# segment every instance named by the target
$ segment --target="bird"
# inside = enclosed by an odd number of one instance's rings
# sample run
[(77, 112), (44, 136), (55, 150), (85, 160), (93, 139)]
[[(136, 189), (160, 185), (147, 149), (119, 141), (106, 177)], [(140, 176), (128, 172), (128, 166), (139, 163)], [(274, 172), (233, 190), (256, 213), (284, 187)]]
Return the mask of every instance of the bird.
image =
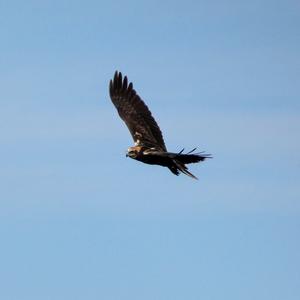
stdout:
[(164, 140), (162, 133), (157, 123), (148, 107), (134, 89), (131, 81), (129, 84), (127, 76), (123, 77), (121, 72), (115, 71), (114, 77), (109, 81), (109, 94), (112, 102), (116, 108), (121, 119), (124, 121), (128, 128), (134, 141), (134, 146), (129, 147), (127, 151), (126, 156), (132, 159), (151, 165), (159, 165), (167, 168), (174, 174), (178, 176), (181, 172), (182, 173), (192, 178), (199, 179), (189, 171), (186, 165), (187, 164), (200, 162), (212, 156), (203, 152), (195, 153), (196, 148), (186, 153), (183, 153), (184, 149), (179, 152), (168, 152)]

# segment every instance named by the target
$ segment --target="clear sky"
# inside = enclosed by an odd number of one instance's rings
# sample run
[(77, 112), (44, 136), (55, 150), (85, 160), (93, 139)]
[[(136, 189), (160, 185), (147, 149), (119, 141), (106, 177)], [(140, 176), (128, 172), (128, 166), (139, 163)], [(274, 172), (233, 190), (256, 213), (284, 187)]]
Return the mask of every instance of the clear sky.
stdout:
[[(300, 300), (300, 2), (296, 0), (268, 1), (63, 1), (0, 1), (0, 259), (0, 299), (7, 300), (142, 300), (221, 300)], [(119, 118), (108, 96), (108, 83), (116, 68), (127, 75), (140, 95), (145, 100), (161, 127), (168, 149), (174, 151), (196, 147), (214, 155), (213, 159), (189, 168), (200, 180), (196, 181), (184, 175), (177, 177), (164, 168), (142, 164), (125, 157), (126, 149), (133, 144), (127, 128)]]

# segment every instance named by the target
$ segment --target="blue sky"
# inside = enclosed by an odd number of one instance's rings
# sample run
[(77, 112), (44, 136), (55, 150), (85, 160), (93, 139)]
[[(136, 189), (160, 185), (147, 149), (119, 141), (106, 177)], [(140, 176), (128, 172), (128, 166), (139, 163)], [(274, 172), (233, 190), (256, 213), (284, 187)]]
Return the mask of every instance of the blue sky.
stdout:
[[(0, 94), (0, 183), (0, 298), (9, 300), (80, 299), (157, 299), (231, 299), (295, 300), (300, 298), (300, 171), (300, 82), (300, 1), (104, 1), (29, 1), (0, 1), (0, 39), (1, 43)], [(118, 116), (108, 97), (108, 83), (116, 68), (129, 76), (141, 97), (145, 100), (162, 129), (168, 149), (174, 151), (196, 147), (213, 154), (214, 158), (202, 164), (191, 166), (190, 170), (199, 178), (197, 182), (185, 176), (174, 177), (167, 169), (141, 164), (125, 157), (126, 150), (132, 141), (127, 129)]]

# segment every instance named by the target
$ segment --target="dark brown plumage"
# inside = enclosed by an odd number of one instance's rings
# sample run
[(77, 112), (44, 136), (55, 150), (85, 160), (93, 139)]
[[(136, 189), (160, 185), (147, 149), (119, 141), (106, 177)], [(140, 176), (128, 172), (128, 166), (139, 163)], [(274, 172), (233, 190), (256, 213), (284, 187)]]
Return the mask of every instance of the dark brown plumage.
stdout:
[(121, 72), (116, 71), (113, 80), (110, 80), (109, 89), (110, 97), (120, 116), (127, 126), (132, 136), (135, 143), (135, 146), (129, 148), (127, 155), (132, 158), (148, 164), (154, 164), (168, 167), (173, 174), (177, 175), (181, 172), (193, 178), (197, 179), (194, 175), (189, 172), (185, 164), (196, 163), (211, 157), (210, 156), (202, 153), (192, 153), (195, 149), (183, 155), (183, 150), (178, 153), (172, 153), (167, 151), (161, 131), (158, 125), (147, 106), (133, 88), (133, 83), (128, 83), (126, 75), (123, 80)]

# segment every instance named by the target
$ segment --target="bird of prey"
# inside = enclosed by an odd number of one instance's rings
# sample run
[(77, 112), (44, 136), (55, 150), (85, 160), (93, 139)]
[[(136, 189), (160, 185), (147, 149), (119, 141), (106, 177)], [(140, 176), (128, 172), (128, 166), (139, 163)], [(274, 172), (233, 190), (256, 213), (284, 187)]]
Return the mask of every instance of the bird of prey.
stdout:
[(128, 149), (126, 156), (147, 164), (158, 165), (166, 167), (175, 175), (179, 175), (181, 172), (195, 179), (198, 179), (193, 174), (189, 172), (186, 164), (197, 163), (211, 157), (211, 156), (202, 152), (198, 153), (193, 153), (196, 149), (196, 148), (187, 153), (183, 153), (184, 149), (177, 153), (168, 152), (160, 129), (147, 106), (133, 88), (133, 84), (128, 82), (127, 75), (123, 78), (121, 72), (116, 71), (113, 80), (110, 80), (109, 89), (110, 97), (120, 116), (127, 126), (131, 134), (134, 141), (134, 146)]

